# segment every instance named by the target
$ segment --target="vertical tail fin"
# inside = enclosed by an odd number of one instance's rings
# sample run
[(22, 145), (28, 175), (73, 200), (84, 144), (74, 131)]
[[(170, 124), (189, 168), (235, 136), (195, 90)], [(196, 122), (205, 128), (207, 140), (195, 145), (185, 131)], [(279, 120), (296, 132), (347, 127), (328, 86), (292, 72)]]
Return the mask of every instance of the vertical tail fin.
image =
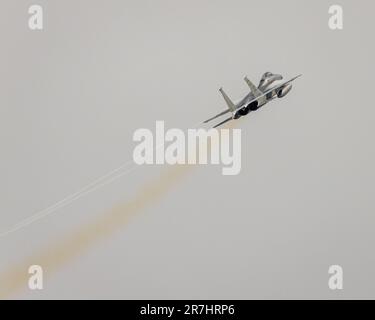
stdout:
[(251, 91), (255, 98), (256, 97), (262, 95), (262, 92), (249, 80), (246, 76), (244, 79), (247, 84), (249, 87)]
[(230, 99), (221, 87), (219, 90), (228, 106), (229, 110), (232, 112), (236, 111), (235, 110), (235, 105)]

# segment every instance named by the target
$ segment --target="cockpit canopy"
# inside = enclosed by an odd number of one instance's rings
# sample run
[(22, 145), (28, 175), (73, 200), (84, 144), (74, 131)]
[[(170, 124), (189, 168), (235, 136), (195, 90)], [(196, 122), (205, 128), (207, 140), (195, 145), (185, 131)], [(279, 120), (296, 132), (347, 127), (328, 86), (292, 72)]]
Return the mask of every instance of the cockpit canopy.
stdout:
[(271, 84), (275, 81), (278, 80), (282, 80), (283, 78), (282, 76), (278, 74), (274, 74), (270, 72), (265, 72), (262, 77), (259, 84), (258, 88), (261, 89), (265, 89)]

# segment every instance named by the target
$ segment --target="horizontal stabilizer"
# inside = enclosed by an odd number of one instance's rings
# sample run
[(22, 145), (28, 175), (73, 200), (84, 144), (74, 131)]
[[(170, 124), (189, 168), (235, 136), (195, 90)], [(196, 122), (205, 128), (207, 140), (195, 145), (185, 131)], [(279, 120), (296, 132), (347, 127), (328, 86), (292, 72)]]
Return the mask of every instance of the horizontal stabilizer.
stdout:
[(233, 120), (233, 118), (231, 117), (229, 118), (228, 118), (225, 120), (219, 123), (212, 128), (214, 128), (218, 127), (231, 120)]
[(204, 121), (203, 123), (206, 123), (219, 117), (225, 114), (230, 112), (230, 110), (228, 109), (216, 115), (211, 118)]

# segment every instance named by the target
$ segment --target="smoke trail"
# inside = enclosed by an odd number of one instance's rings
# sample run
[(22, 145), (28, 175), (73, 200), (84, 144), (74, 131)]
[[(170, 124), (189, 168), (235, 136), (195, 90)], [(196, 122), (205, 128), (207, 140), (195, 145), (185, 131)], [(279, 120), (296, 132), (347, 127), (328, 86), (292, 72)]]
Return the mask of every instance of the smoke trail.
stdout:
[[(37, 263), (43, 267), (44, 273), (47, 277), (68, 262), (79, 256), (96, 243), (103, 238), (110, 235), (127, 224), (129, 220), (136, 214), (150, 206), (164, 195), (194, 167), (193, 165), (174, 165), (166, 170), (166, 172), (157, 179), (138, 191), (134, 198), (125, 204), (117, 206), (91, 223), (85, 226), (53, 245), (43, 252), (27, 259), (18, 265), (13, 267), (8, 271), (0, 275), (0, 299), (9, 298), (19, 290), (26, 289), (30, 275), (28, 273), (29, 266)], [(208, 153), (211, 144), (205, 149)], [(232, 126), (230, 123), (227, 128)]]
[(129, 219), (137, 213), (149, 206), (163, 195), (193, 167), (186, 165), (176, 165), (143, 189), (138, 192), (134, 198), (125, 204), (114, 208), (109, 212), (92, 223), (83, 227), (75, 233), (52, 246), (44, 252), (29, 259), (0, 276), (0, 299), (6, 298), (18, 291), (27, 287), (29, 277), (28, 270), (29, 266), (37, 263), (42, 266), (46, 276), (55, 271), (63, 264), (77, 257), (92, 245), (104, 237), (108, 236), (128, 223)]

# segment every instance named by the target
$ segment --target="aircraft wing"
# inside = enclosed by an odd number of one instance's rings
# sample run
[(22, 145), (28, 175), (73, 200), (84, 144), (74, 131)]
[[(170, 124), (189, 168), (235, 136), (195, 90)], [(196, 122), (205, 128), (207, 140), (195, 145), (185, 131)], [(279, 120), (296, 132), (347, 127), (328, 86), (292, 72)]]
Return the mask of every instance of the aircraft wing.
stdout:
[(232, 110), (228, 109), (226, 110), (225, 110), (222, 112), (216, 115), (211, 118), (204, 121), (203, 123), (208, 123), (208, 122), (217, 118), (225, 114), (230, 112)]
[[(263, 94), (256, 97), (252, 100), (247, 103), (249, 104), (253, 102), (256, 101), (260, 98), (267, 95), (269, 93), (293, 81), (302, 75), (300, 74), (287, 81), (285, 81), (265, 91)], [(241, 106), (236, 109), (236, 110), (241, 108)]]
[(215, 125), (213, 128), (215, 128), (222, 125), (227, 122), (233, 120), (233, 119), (234, 118), (230, 117), (221, 122)]
[[(247, 103), (249, 104), (255, 101), (260, 100), (258, 99), (265, 96), (269, 93), (293, 81), (299, 77), (301, 76), (301, 74), (297, 76), (296, 76), (291, 79), (287, 81), (285, 81), (267, 90), (260, 95), (256, 97), (252, 100)], [(227, 113), (231, 112), (233, 113), (242, 107), (241, 104), (237, 109), (233, 110), (229, 109), (229, 108), (207, 120), (206, 120), (202, 123), (206, 123), (219, 117)], [(223, 124), (232, 119), (232, 117), (231, 117), (216, 125), (214, 128)]]

